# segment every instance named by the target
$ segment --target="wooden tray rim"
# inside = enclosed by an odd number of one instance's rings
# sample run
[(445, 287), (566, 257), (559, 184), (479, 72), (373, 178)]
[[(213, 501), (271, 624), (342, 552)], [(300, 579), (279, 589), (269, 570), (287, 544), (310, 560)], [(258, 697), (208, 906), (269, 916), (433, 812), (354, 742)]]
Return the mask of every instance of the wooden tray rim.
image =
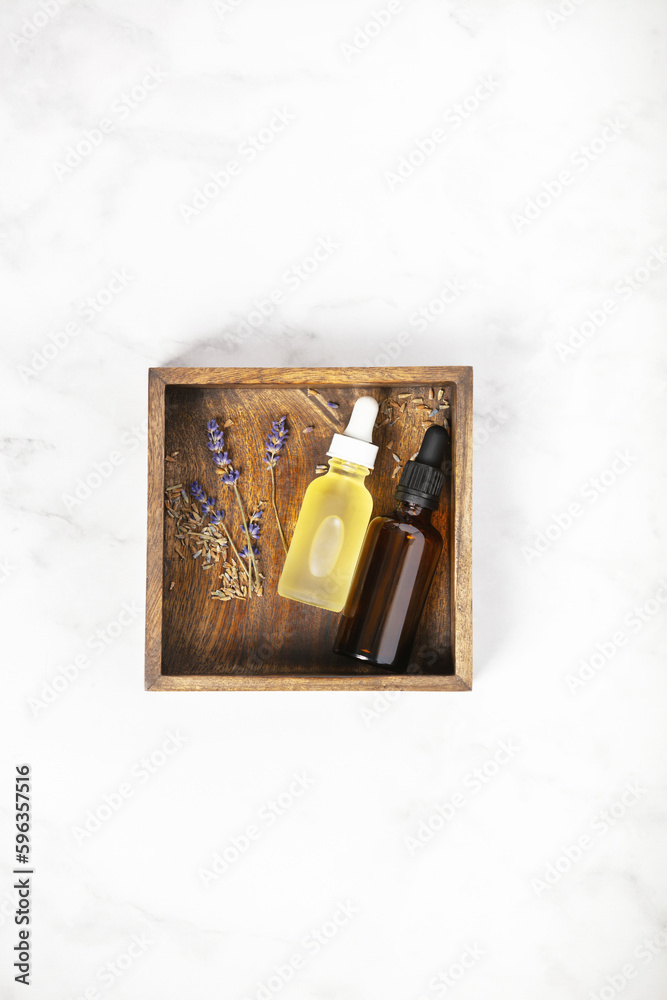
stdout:
[[(381, 691), (386, 690), (463, 691), (472, 689), (472, 403), (473, 369), (469, 366), (402, 366), (386, 368), (348, 367), (300, 368), (206, 368), (150, 368), (148, 384), (148, 492), (145, 687), (147, 691), (282, 690), (332, 690)], [(449, 384), (454, 386), (456, 417), (453, 425), (452, 466), (456, 473), (453, 484), (454, 536), (451, 607), (453, 619), (453, 654), (455, 673), (451, 675), (322, 676), (318, 675), (217, 675), (207, 674), (163, 675), (161, 671), (164, 536), (165, 414), (166, 386), (187, 385), (204, 388), (218, 386), (279, 387), (337, 385), (369, 386), (409, 384)]]

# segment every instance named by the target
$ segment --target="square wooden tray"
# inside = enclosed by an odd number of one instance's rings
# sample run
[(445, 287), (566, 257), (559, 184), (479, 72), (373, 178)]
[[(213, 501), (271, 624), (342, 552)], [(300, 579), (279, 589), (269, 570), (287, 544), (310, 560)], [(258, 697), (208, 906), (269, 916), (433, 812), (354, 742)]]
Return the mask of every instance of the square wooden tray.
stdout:
[[(437, 691), (470, 690), (472, 681), (471, 532), (472, 468), (472, 367), (397, 367), (391, 368), (158, 368), (149, 370), (147, 595), (145, 681), (147, 690), (414, 690)], [(451, 469), (434, 522), (445, 543), (418, 632), (408, 674), (378, 675), (331, 652), (340, 615), (280, 598), (275, 592), (284, 557), (270, 501), (270, 475), (263, 461), (264, 442), (272, 421), (286, 414), (290, 436), (277, 464), (277, 500), (287, 540), (291, 537), (306, 486), (314, 478), (316, 465), (324, 463), (332, 434), (344, 427), (356, 397), (368, 394), (397, 403), (395, 424), (377, 427), (373, 441), (380, 446), (376, 466), (366, 481), (374, 500), (373, 515), (393, 510), (395, 452), (404, 463), (417, 449), (429, 414), (412, 401), (421, 398), (428, 404), (430, 388), (450, 407), (437, 415), (436, 423), (447, 417), (451, 427)], [(238, 484), (247, 512), (265, 500), (259, 562), (265, 578), (264, 595), (221, 603), (209, 596), (218, 585), (219, 568), (204, 572), (189, 554), (184, 559), (176, 552), (174, 519), (165, 515), (165, 487), (198, 481), (226, 512), (226, 521), (238, 545), (243, 544), (233, 493), (216, 477), (206, 442), (206, 422), (215, 416), (221, 426), (227, 418), (234, 421), (225, 432), (228, 449), (241, 475)], [(409, 401), (402, 414), (397, 407)]]

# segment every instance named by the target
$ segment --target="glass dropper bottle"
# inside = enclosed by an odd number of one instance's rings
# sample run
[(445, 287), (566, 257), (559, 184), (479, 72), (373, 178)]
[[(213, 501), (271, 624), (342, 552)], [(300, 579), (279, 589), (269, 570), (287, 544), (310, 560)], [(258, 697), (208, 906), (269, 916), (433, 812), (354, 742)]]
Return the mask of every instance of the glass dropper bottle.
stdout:
[(395, 496), (395, 509), (391, 515), (376, 517), (369, 525), (336, 638), (333, 652), (377, 666), (383, 673), (402, 672), (407, 668), (415, 634), (442, 549), (442, 538), (431, 522), (432, 511), (437, 508), (445, 476), (441, 468), (449, 436), (442, 426), (435, 425), (427, 429), (417, 456), (404, 467)]

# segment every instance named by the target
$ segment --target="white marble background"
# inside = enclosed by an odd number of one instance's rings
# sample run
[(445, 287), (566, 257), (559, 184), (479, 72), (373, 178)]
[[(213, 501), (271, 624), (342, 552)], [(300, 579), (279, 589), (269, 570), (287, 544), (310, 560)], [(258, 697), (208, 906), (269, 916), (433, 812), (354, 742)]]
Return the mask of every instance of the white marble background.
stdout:
[[(42, 1000), (346, 1000), (611, 999), (663, 1000), (667, 987), (664, 609), (667, 599), (663, 514), (666, 278), (665, 5), (661, 0), (375, 0), (160, 0), (6, 0), (0, 9), (1, 89), (0, 252), (3, 267), (1, 588), (3, 619), (0, 946), (1, 997), (27, 995), (13, 981), (13, 765), (28, 760), (34, 771), (33, 999)], [(340, 365), (388, 362), (475, 365), (475, 690), (471, 695), (401, 694), (391, 701), (368, 694), (145, 694), (142, 688), (147, 367), (157, 365)], [(115, 451), (121, 460), (84, 501), (66, 500)], [(322, 240), (332, 248), (308, 277), (296, 270)], [(256, 324), (255, 309), (277, 291), (285, 293), (275, 310)], [(233, 859), (238, 858), (209, 880), (215, 854)], [(87, 815), (105, 816), (93, 834), (81, 835)]]

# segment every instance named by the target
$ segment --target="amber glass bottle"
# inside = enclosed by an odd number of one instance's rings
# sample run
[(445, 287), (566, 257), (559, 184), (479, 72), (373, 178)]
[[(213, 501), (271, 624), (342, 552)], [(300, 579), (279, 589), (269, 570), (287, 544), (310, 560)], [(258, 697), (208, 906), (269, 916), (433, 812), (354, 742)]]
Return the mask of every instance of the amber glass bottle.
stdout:
[(406, 463), (396, 493), (396, 506), (392, 515), (376, 517), (369, 526), (334, 645), (334, 652), (375, 665), (382, 672), (401, 672), (407, 668), (415, 633), (442, 548), (442, 538), (430, 522), (433, 509), (437, 508), (445, 476), (440, 468), (449, 437), (442, 427), (434, 426), (427, 430), (415, 461)]

